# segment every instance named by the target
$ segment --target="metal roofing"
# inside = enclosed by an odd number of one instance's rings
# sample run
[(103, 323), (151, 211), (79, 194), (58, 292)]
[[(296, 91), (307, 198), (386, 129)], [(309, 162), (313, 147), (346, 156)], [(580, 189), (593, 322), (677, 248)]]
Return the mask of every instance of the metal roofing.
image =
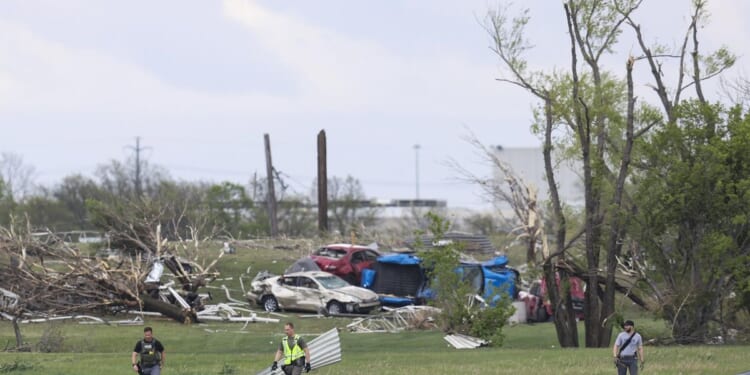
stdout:
[(460, 334), (446, 335), (444, 339), (455, 348), (460, 349), (473, 349), (481, 346), (485, 346), (489, 343), (485, 340)]
[[(435, 241), (433, 236), (429, 235), (423, 235), (418, 238), (421, 242), (421, 248), (428, 250), (440, 245), (448, 241), (459, 244), (462, 248), (461, 251), (468, 252), (476, 252), (484, 254), (490, 254), (494, 253), (496, 249), (487, 236), (456, 232), (449, 232), (444, 234), (442, 239), (439, 241)], [(407, 246), (413, 249), (417, 243), (417, 238), (410, 238), (404, 242)]]
[[(317, 337), (308, 343), (308, 347), (310, 351), (310, 361), (312, 369), (316, 369), (340, 362), (342, 357), (340, 341), (338, 333), (338, 329), (334, 328)], [(284, 375), (280, 365), (277, 370), (271, 371), (270, 366), (262, 371), (257, 373), (257, 375)]]

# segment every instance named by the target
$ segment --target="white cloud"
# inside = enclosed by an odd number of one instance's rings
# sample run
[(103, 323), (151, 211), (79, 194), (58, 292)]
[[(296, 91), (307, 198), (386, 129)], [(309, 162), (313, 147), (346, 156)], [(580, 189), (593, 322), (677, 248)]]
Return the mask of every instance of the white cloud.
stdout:
[(95, 49), (77, 48), (41, 37), (26, 25), (0, 20), (0, 56), (13, 56), (0, 61), (0, 112), (128, 113), (149, 114), (241, 114), (247, 116), (272, 116), (289, 112), (318, 114), (337, 113), (357, 114), (382, 113), (445, 117), (457, 123), (479, 117), (487, 119), (502, 117), (497, 103), (507, 103), (510, 108), (528, 108), (515, 91), (493, 81), (498, 72), (491, 57), (485, 66), (449, 50), (433, 56), (401, 55), (374, 41), (358, 39), (258, 5), (254, 1), (224, 0), (224, 11), (228, 18), (243, 25), (264, 48), (268, 61), (278, 61), (294, 83), (294, 92), (266, 94), (209, 93), (172, 85), (142, 66)]
[(285, 99), (261, 95), (234, 96), (204, 93), (177, 88), (167, 84), (137, 65), (102, 54), (95, 50), (69, 48), (62, 44), (43, 39), (22, 25), (0, 21), (0, 56), (13, 56), (0, 61), (0, 111), (17, 112), (78, 112), (89, 113), (104, 112), (127, 113), (179, 113), (240, 111), (244, 112), (259, 109), (266, 111), (280, 111), (287, 107)]
[[(251, 0), (224, 0), (225, 14), (251, 31), (261, 44), (295, 74), (295, 78), (302, 82), (302, 104), (310, 110), (320, 109), (348, 111), (382, 111), (394, 113), (404, 113), (425, 112), (444, 115), (463, 113), (467, 115), (481, 113), (498, 115), (495, 103), (502, 99), (499, 85), (492, 79), (497, 75), (493, 64), (480, 65), (452, 55), (449, 50), (438, 56), (402, 56), (371, 40), (355, 39), (323, 27), (313, 25), (303, 19), (272, 11)], [(516, 99), (509, 94), (505, 100), (512, 102)]]

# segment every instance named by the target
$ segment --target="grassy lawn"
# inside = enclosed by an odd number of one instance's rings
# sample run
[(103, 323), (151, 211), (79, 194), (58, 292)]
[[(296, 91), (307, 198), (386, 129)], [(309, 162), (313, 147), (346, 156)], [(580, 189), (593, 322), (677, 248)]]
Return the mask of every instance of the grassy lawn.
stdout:
[[(551, 323), (506, 327), (504, 347), (498, 348), (482, 348), (471, 350), (457, 350), (447, 345), (439, 331), (418, 331), (393, 334), (372, 333), (368, 334), (346, 332), (345, 327), (351, 320), (342, 318), (305, 318), (295, 314), (287, 314), (289, 318), (278, 323), (256, 323), (245, 326), (237, 323), (220, 323), (181, 325), (168, 319), (147, 317), (146, 324), (153, 326), (155, 336), (163, 342), (167, 350), (167, 361), (164, 374), (196, 375), (217, 374), (254, 374), (269, 365), (282, 334), (284, 321), (294, 321), (298, 332), (309, 339), (333, 327), (341, 328), (343, 359), (341, 363), (313, 372), (323, 374), (495, 374), (540, 373), (571, 374), (614, 374), (610, 349), (562, 349), (557, 346), (554, 327)], [(44, 323), (22, 325), (25, 342), (35, 346), (45, 336), (62, 339), (60, 349), (53, 353), (22, 353), (0, 352), (0, 374), (47, 374), (51, 375), (106, 374), (131, 374), (130, 355), (135, 344), (142, 336), (142, 326), (86, 325), (70, 322), (52, 324)], [(735, 374), (750, 370), (746, 346), (691, 346), (687, 347), (646, 347), (647, 362), (644, 374)], [(242, 299), (238, 277), (251, 265), (250, 277), (264, 268), (278, 274), (292, 261), (312, 250), (313, 245), (308, 244), (281, 250), (271, 250), (264, 244), (256, 247), (238, 248), (238, 254), (223, 257), (218, 265), (223, 277), (233, 279), (214, 282), (215, 286), (226, 285), (237, 299)], [(9, 322), (0, 320), (0, 345), (12, 348), (14, 341), (13, 331)], [(642, 317), (636, 317), (637, 326), (647, 332), (664, 331), (663, 323)], [(223, 292), (212, 290), (216, 302), (224, 300)], [(209, 251), (215, 255), (220, 244)], [(582, 323), (578, 332), (583, 335)], [(114, 320), (130, 318), (118, 316)]]
[[(448, 346), (437, 331), (390, 334), (368, 334), (341, 332), (343, 360), (340, 364), (314, 371), (323, 374), (381, 373), (390, 374), (510, 374), (529, 372), (572, 374), (613, 374), (610, 349), (557, 349), (552, 323), (508, 327), (505, 347), (457, 350)], [(167, 364), (164, 374), (253, 374), (269, 365), (282, 331), (282, 324), (255, 323), (243, 329), (241, 324), (198, 324), (186, 327), (165, 319), (151, 318), (146, 322), (154, 327), (156, 337), (163, 341), (167, 349)], [(45, 332), (58, 330), (64, 338), (60, 353), (0, 353), (0, 373), (68, 375), (79, 374), (128, 374), (131, 349), (142, 334), (141, 326), (82, 325), (71, 323), (51, 325), (46, 323), (22, 326), (26, 342), (37, 343)], [(687, 347), (646, 347), (646, 374), (736, 374), (750, 369), (745, 346), (693, 346)], [(328, 318), (323, 319), (289, 316), (297, 324), (298, 332), (310, 338), (332, 327), (344, 327), (349, 320)], [(0, 342), (13, 343), (12, 329), (8, 321), (0, 322)]]

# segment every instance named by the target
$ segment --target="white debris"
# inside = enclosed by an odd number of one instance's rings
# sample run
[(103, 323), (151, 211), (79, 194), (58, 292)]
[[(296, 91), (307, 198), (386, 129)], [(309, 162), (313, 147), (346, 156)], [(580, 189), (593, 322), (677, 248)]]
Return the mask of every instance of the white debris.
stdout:
[(481, 346), (485, 346), (489, 343), (485, 340), (460, 334), (452, 334), (444, 337), (444, 341), (445, 340), (456, 349), (473, 349)]
[(440, 309), (429, 306), (421, 306), (409, 305), (399, 308), (390, 310), (380, 314), (355, 320), (347, 326), (348, 331), (356, 333), (389, 332), (393, 333), (411, 329), (433, 328), (433, 317), (440, 313)]

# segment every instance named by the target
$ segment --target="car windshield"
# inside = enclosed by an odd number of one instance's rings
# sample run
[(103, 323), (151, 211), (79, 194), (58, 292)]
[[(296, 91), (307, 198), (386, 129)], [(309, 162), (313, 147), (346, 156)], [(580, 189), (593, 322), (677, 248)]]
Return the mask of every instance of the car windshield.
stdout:
[(324, 248), (323, 248), (316, 250), (315, 255), (331, 258), (335, 259), (339, 259), (345, 256), (347, 251), (339, 249)]
[(336, 276), (330, 275), (332, 276), (327, 276), (315, 277), (318, 281), (324, 288), (329, 289), (336, 289), (348, 286), (348, 283), (342, 279)]

